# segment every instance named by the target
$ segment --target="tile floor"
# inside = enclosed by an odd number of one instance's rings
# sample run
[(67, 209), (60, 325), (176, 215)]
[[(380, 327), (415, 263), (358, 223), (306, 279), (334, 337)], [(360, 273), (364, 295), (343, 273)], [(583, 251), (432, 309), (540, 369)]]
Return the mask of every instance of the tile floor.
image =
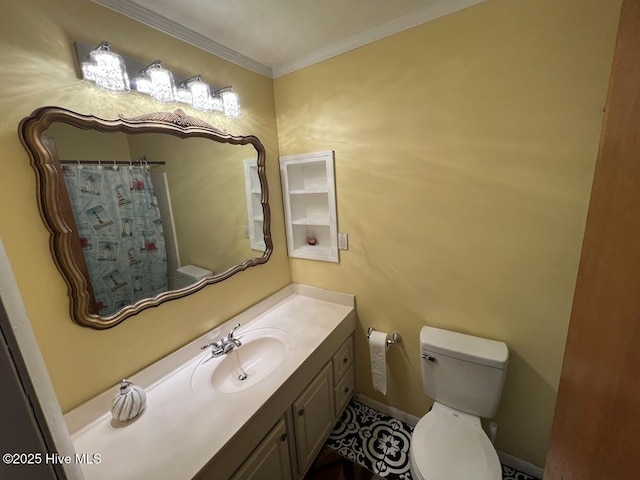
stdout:
[[(375, 480), (379, 479), (400, 480), (412, 480), (409, 468), (409, 451), (411, 435), (413, 427), (353, 400), (345, 410), (307, 476), (305, 480)], [(503, 480), (538, 480), (533, 477), (503, 465)]]

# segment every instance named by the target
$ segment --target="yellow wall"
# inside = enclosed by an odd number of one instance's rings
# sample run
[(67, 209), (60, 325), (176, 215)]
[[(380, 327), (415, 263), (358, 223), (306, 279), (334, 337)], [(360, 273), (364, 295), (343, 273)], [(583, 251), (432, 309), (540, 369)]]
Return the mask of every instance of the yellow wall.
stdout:
[[(2, 153), (0, 181), (0, 233), (63, 411), (68, 410), (176, 349), (290, 282), (290, 272), (286, 254), (277, 162), (278, 150), (272, 81), (156, 31), (86, 0), (24, 0), (4, 4), (0, 18), (0, 75), (2, 79), (0, 90), (0, 149)], [(200, 73), (209, 82), (219, 85), (232, 84), (242, 100), (243, 114), (238, 120), (225, 120), (220, 115), (196, 113), (198, 117), (235, 135), (254, 134), (260, 138), (267, 150), (267, 173), (271, 196), (275, 252), (267, 264), (249, 269), (218, 285), (209, 286), (188, 298), (172, 301), (144, 312), (107, 331), (96, 331), (73, 324), (70, 319), (66, 286), (49, 253), (49, 236), (37, 209), (35, 176), (16, 133), (19, 121), (41, 105), (57, 105), (83, 113), (93, 113), (104, 118), (116, 118), (120, 112), (134, 116), (152, 111), (175, 109), (175, 105), (161, 105), (139, 94), (120, 95), (103, 93), (76, 77), (73, 40), (95, 44), (108, 39), (116, 51), (130, 57), (149, 62), (161, 57), (167, 67), (179, 73), (190, 74)]]
[[(282, 156), (335, 149), (339, 231), (349, 233), (350, 247), (336, 264), (292, 259), (292, 278), (297, 282), (356, 294), (360, 322), (357, 342), (358, 388), (367, 395), (418, 416), (425, 413), (430, 403), (422, 392), (418, 341), (420, 327), (429, 325), (505, 341), (510, 349), (510, 364), (501, 406), (496, 420), (499, 426), (497, 448), (539, 465), (544, 463), (566, 336), (621, 0), (487, 0), (486, 2), (277, 79), (275, 89), (280, 149)], [(364, 331), (369, 326), (388, 331), (398, 330), (406, 340), (389, 351), (389, 388), (386, 398), (372, 390)]]
[(130, 160), (131, 156), (126, 134), (120, 132), (107, 134), (90, 130), (82, 130), (61, 122), (55, 122), (45, 131), (46, 135), (53, 137), (57, 153), (60, 160), (96, 160), (108, 162), (115, 160)]

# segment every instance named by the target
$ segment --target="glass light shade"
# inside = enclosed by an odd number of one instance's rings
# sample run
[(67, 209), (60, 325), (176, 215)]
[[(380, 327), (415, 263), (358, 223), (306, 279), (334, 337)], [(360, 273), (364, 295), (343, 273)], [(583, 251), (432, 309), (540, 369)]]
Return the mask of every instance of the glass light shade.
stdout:
[(179, 102), (187, 104), (192, 105), (192, 94), (191, 90), (186, 88), (178, 87), (175, 91), (175, 99)]
[(141, 77), (135, 77), (132, 81), (132, 87), (136, 90), (142, 93), (149, 95), (151, 94), (151, 82), (148, 78), (140, 76)]
[(224, 90), (220, 95), (222, 102), (224, 116), (231, 118), (235, 118), (240, 115), (238, 95), (233, 92), (229, 90)]
[(209, 110), (214, 111), (222, 112), (223, 110), (222, 100), (220, 97), (216, 96), (210, 96), (208, 101), (209, 103)]
[[(95, 65), (95, 68), (89, 70), (89, 75), (94, 77), (93, 81), (101, 88), (112, 91), (121, 92), (128, 92), (130, 88), (128, 75), (123, 58), (103, 47), (97, 49), (92, 51), (89, 55), (91, 64)], [(84, 64), (83, 66), (83, 74), (85, 73)]]
[(175, 100), (174, 92), (175, 88), (173, 74), (160, 66), (152, 66), (145, 71), (150, 80), (150, 95), (156, 100), (162, 102), (171, 102)]
[(81, 66), (83, 77), (83, 79), (90, 81), (95, 83), (97, 66), (94, 64), (90, 62), (83, 62), (82, 61)]
[(201, 81), (195, 80), (196, 81), (189, 82), (188, 85), (192, 98), (192, 105), (196, 110), (206, 111), (210, 110), (210, 104), (209, 100), (210, 96), (210, 90), (209, 85)]

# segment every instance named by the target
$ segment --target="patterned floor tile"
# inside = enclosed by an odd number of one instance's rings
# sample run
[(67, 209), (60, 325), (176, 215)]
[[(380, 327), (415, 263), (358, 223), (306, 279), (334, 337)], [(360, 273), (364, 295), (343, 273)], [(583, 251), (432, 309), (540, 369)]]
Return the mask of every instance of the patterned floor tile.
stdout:
[[(412, 426), (360, 403), (352, 400), (345, 410), (328, 439), (325, 445), (350, 461), (362, 466), (385, 480), (411, 480), (409, 461), (410, 440), (413, 430)], [(539, 480), (524, 473), (502, 464), (503, 480)]]
[(538, 480), (536, 478), (507, 466), (502, 464), (502, 472), (503, 480)]
[(410, 440), (413, 428), (405, 423), (384, 414), (358, 402), (352, 401), (347, 407), (327, 441), (327, 445), (343, 456), (363, 466), (381, 477), (393, 480), (410, 480), (409, 457)]

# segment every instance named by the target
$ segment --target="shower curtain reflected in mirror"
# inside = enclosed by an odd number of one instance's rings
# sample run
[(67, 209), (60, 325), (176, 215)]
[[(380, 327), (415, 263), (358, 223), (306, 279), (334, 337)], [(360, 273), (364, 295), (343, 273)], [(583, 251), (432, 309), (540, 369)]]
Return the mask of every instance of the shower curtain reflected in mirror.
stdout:
[(63, 165), (63, 173), (87, 266), (95, 299), (98, 305), (100, 316), (107, 316), (139, 300), (151, 297), (168, 290), (166, 252), (161, 217), (150, 174), (147, 165), (116, 166), (91, 165)]

